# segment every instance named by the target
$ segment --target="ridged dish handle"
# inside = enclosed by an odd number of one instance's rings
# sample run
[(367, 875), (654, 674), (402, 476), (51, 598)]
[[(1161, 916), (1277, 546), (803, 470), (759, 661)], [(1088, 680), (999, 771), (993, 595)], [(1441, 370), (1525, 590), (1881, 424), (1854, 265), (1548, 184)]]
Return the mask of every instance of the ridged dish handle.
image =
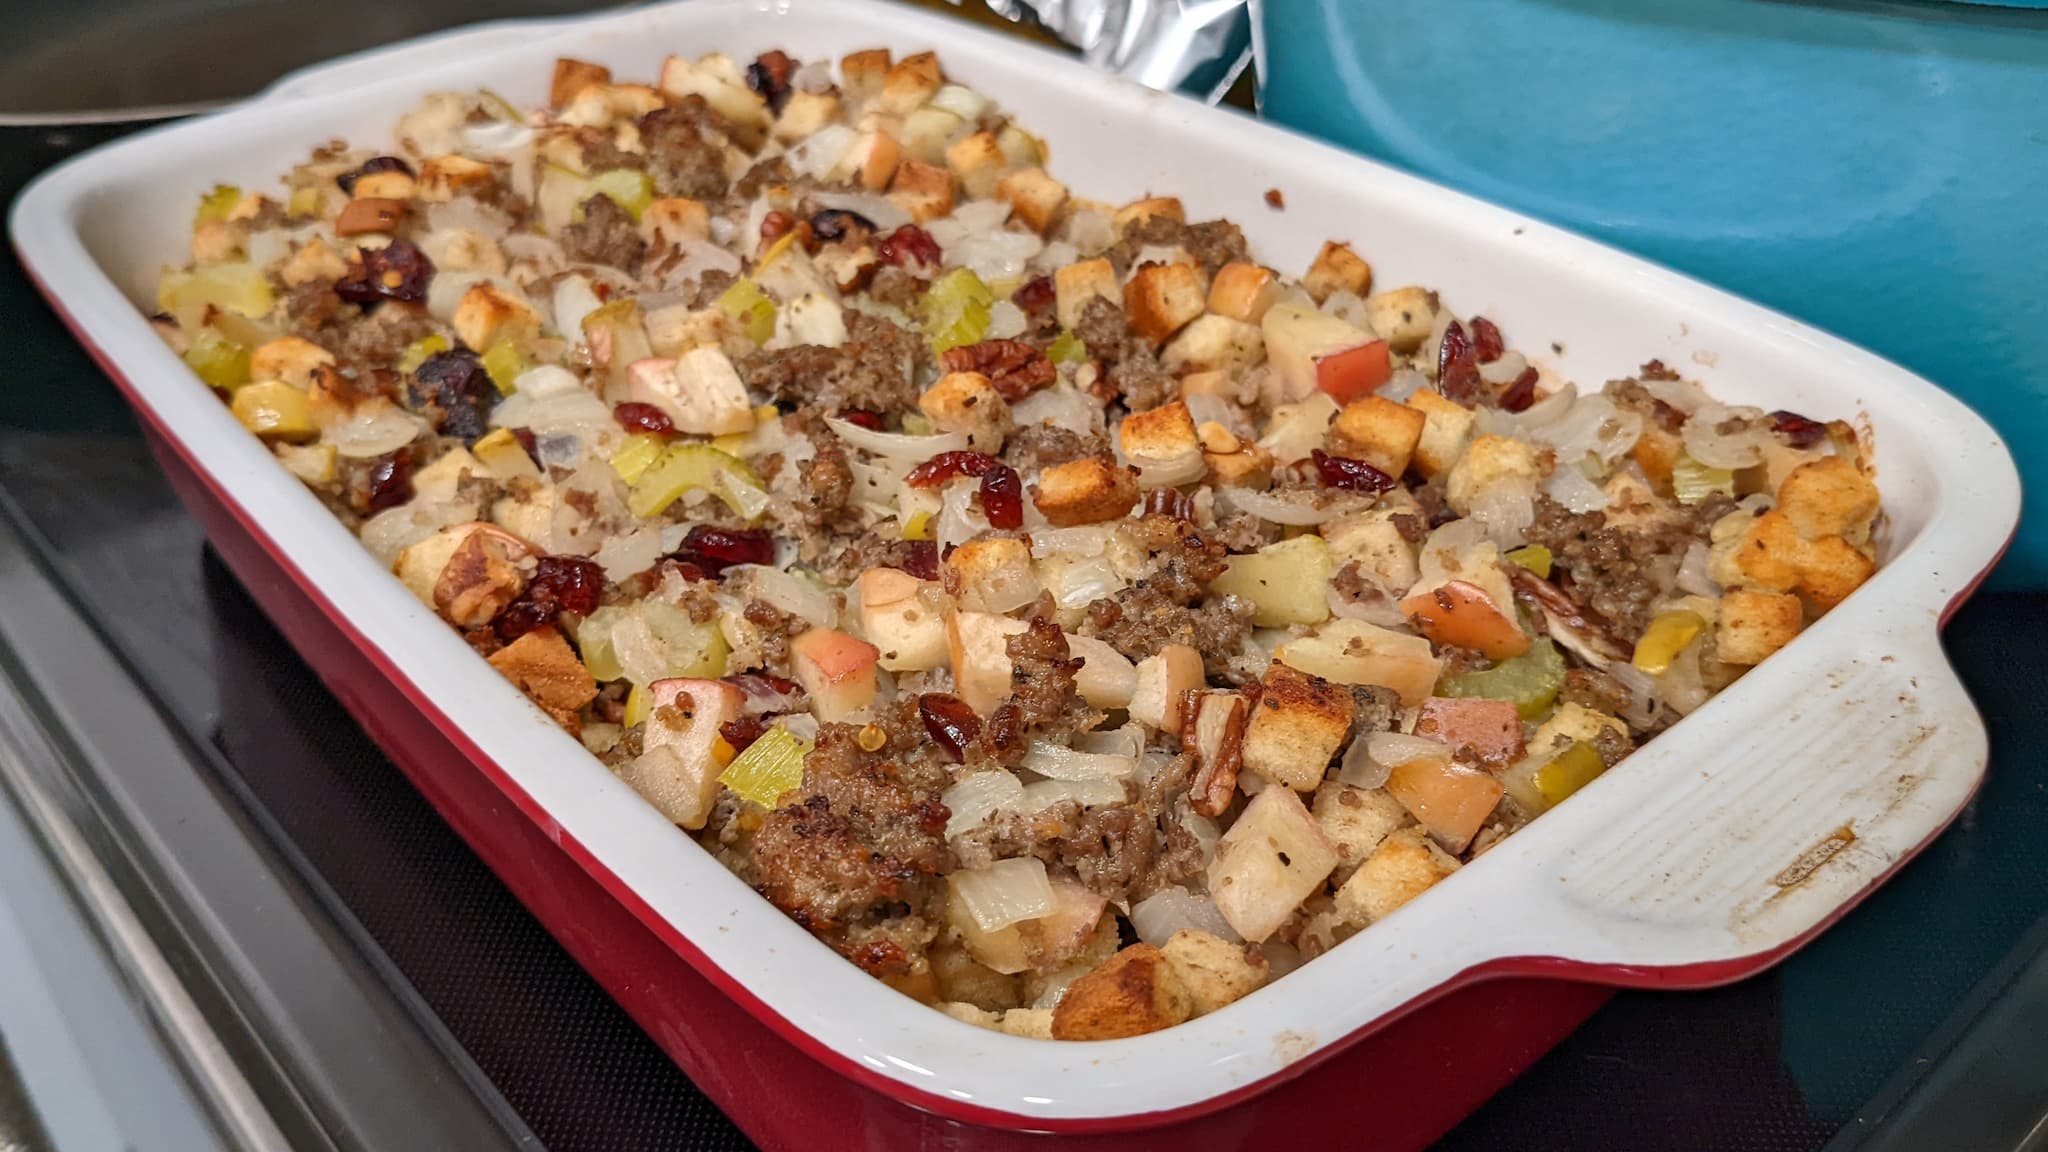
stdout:
[(1829, 923), (1957, 816), (1982, 779), (1989, 747), (1984, 726), (1939, 645), (1936, 613), (1931, 609), (1907, 619), (1879, 621), (1877, 634), (1855, 635), (1861, 621), (1829, 617), (1754, 675), (1777, 690), (1723, 697), (1632, 760), (1544, 818), (1562, 823), (1520, 867), (1494, 873), (1515, 876), (1512, 925), (1487, 948), (1497, 957), (1540, 958), (1609, 969), (1599, 975), (1615, 982), (1676, 986), (1716, 984), (1761, 968)]
[(376, 47), (287, 73), (251, 99), (251, 103), (279, 103), (353, 89), (370, 83), (455, 59), (471, 59), (525, 43), (558, 25), (554, 20), (505, 20), (468, 25), (400, 44)]

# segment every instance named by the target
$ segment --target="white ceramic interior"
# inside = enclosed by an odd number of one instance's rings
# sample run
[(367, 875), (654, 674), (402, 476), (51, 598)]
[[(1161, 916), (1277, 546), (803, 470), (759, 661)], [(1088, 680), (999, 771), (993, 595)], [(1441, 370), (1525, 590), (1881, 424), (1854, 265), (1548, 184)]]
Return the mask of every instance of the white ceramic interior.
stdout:
[[(1958, 812), (1984, 771), (1985, 733), (1936, 644), (1938, 619), (1993, 561), (2017, 520), (2017, 480), (2007, 449), (1983, 421), (1926, 381), (1817, 331), (1631, 257), (1237, 115), (1149, 91), (951, 20), (865, 0), (698, 0), (582, 20), (497, 29), (478, 46), (351, 59), (343, 92), (312, 76), (270, 100), (133, 137), (74, 160), (40, 179), (14, 208), (11, 232), (25, 262), (61, 307), (298, 570), (571, 836), (767, 1008), (834, 1051), (933, 1102), (958, 1101), (1028, 1118), (1112, 1117), (1191, 1106), (1267, 1077), (1474, 969), (1572, 971), (1619, 982), (1698, 983), (1737, 977), (1823, 925)], [(1458, 312), (1496, 317), (1512, 342), (1591, 387), (1656, 356), (1733, 400), (1869, 421), (1892, 530), (1886, 566), (1867, 586), (1788, 649), (1572, 801), (1335, 952), (1229, 1008), (1163, 1034), (1091, 1045), (1048, 1044), (976, 1030), (892, 993), (831, 953), (712, 861), (504, 683), (376, 563), (156, 339), (142, 318), (161, 264), (182, 261), (195, 196), (219, 180), (262, 188), (329, 136), (377, 145), (426, 91), (487, 85), (521, 103), (542, 102), (555, 55), (601, 60), (623, 77), (652, 78), (665, 54), (720, 50), (744, 59), (771, 47), (808, 59), (882, 44), (903, 52), (936, 47), (949, 73), (993, 96), (1050, 140), (1053, 170), (1080, 194), (1110, 200), (1171, 191), (1196, 219), (1224, 215), (1242, 224), (1265, 262), (1299, 270), (1325, 237), (1348, 239), (1374, 263), (1377, 283), (1435, 285)], [(1267, 188), (1283, 190), (1285, 211), (1266, 206)]]

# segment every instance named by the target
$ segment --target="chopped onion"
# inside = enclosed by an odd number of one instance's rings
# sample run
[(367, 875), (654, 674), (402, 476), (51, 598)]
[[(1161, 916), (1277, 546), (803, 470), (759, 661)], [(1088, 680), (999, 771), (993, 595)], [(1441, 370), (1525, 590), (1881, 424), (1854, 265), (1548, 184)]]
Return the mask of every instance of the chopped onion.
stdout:
[(1666, 403), (1690, 416), (1711, 402), (1705, 390), (1692, 382), (1680, 379), (1646, 379), (1641, 381), (1644, 388), (1651, 396)]
[(1579, 468), (1560, 462), (1554, 469), (1544, 486), (1545, 494), (1574, 514), (1604, 510), (1610, 501), (1604, 490), (1587, 478)]
[(797, 573), (762, 565), (736, 565), (726, 570), (725, 583), (728, 588), (743, 588), (754, 597), (764, 601), (784, 612), (803, 619), (820, 628), (833, 628), (838, 620), (839, 608), (834, 596), (820, 585)]
[(1057, 240), (1045, 245), (1031, 262), (1033, 270), (1049, 273), (1078, 261), (1080, 257), (1078, 249), (1071, 243), (1063, 240)]
[(1240, 938), (1207, 895), (1198, 895), (1181, 886), (1172, 886), (1161, 890), (1134, 905), (1129, 913), (1132, 926), (1143, 943), (1162, 948), (1174, 934), (1184, 929), (1208, 933), (1233, 943), (1240, 942)]
[(1526, 358), (1519, 352), (1509, 351), (1494, 361), (1478, 365), (1478, 373), (1484, 382), (1497, 386), (1509, 384), (1521, 376), (1524, 370), (1528, 367)]
[(1143, 729), (1135, 723), (1129, 723), (1113, 730), (1082, 733), (1073, 738), (1073, 745), (1076, 750), (1092, 753), (1128, 756), (1135, 760), (1143, 750), (1145, 735)]
[(1090, 209), (1070, 212), (1061, 230), (1061, 238), (1074, 245), (1080, 254), (1091, 257), (1109, 248), (1117, 240), (1117, 231), (1109, 214)]
[(1344, 784), (1366, 789), (1376, 789), (1382, 787), (1390, 774), (1390, 767), (1373, 759), (1369, 753), (1369, 742), (1364, 739), (1355, 739), (1342, 757), (1336, 779)]
[(535, 448), (539, 463), (547, 468), (558, 467), (573, 469), (581, 463), (584, 453), (584, 446), (581, 438), (573, 434), (552, 433), (536, 436)]
[(825, 180), (850, 152), (859, 138), (855, 128), (845, 124), (831, 124), (819, 129), (787, 151), (785, 156), (793, 173), (800, 177), (812, 180)]
[(1084, 752), (1042, 740), (1032, 740), (1029, 745), (1022, 766), (1050, 779), (1075, 781), (1097, 779), (1123, 779), (1137, 767), (1137, 758), (1132, 756)]
[(1366, 737), (1366, 759), (1388, 771), (1395, 767), (1420, 761), (1447, 762), (1452, 758), (1452, 749), (1445, 744), (1431, 739), (1398, 732), (1373, 732)]
[(652, 568), (663, 555), (661, 533), (647, 526), (633, 531), (607, 537), (592, 558), (604, 569), (607, 579), (615, 583)]
[(1695, 540), (1690, 543), (1681, 563), (1676, 579), (1677, 588), (1688, 594), (1712, 598), (1721, 596), (1721, 588), (1710, 576), (1711, 549), (1704, 541)]
[(1222, 832), (1215, 821), (1190, 809), (1182, 813), (1180, 820), (1182, 825), (1196, 840), (1201, 849), (1201, 857), (1204, 868), (1213, 860)]
[(1559, 420), (1530, 431), (1531, 437), (1553, 445), (1560, 461), (1575, 462), (1588, 455), (1596, 455), (1606, 464), (1610, 465), (1633, 448), (1642, 434), (1644, 422), (1640, 413), (1619, 410), (1605, 394), (1581, 397)]
[[(1759, 410), (1751, 408), (1734, 408), (1710, 402), (1703, 406), (1688, 419), (1681, 433), (1687, 454), (1700, 463), (1712, 468), (1735, 470), (1753, 467), (1763, 462), (1766, 445), (1771, 433)], [(1733, 432), (1721, 432), (1720, 425), (1731, 421), (1740, 421), (1743, 427)]]
[(790, 84), (797, 90), (815, 94), (823, 94), (831, 91), (833, 87), (832, 71), (829, 59), (818, 59), (802, 66), (792, 74)]
[(875, 431), (836, 417), (826, 416), (826, 425), (847, 444), (866, 452), (908, 461), (924, 461), (943, 452), (965, 450), (968, 446), (968, 439), (962, 432), (925, 436)]
[(429, 230), (435, 232), (456, 229), (471, 231), (495, 240), (503, 239), (511, 231), (512, 221), (505, 213), (485, 205), (471, 197), (463, 196), (444, 201), (429, 203), (426, 210), (426, 223)]
[(477, 504), (465, 501), (423, 502), (416, 500), (376, 514), (362, 524), (359, 535), (364, 546), (387, 566), (395, 561), (402, 550), (429, 537), (445, 528), (476, 521), (479, 513)]
[(816, 191), (809, 194), (810, 200), (820, 208), (855, 212), (868, 220), (879, 230), (891, 230), (914, 221), (910, 215), (886, 197), (877, 194)]
[[(1470, 518), (1485, 527), (1488, 538), (1504, 551), (1520, 545), (1534, 517), (1533, 492), (1518, 485), (1502, 482), (1481, 490), (1472, 500)], [(1572, 471), (1561, 467), (1560, 471)]]
[(1035, 858), (1000, 860), (986, 868), (952, 873), (950, 879), (953, 891), (982, 932), (994, 932), (1017, 922), (1042, 918), (1055, 911), (1056, 901), (1043, 862)]
[(1026, 813), (1041, 812), (1058, 804), (1071, 801), (1081, 808), (1106, 807), (1125, 803), (1130, 798), (1122, 780), (1100, 779), (1073, 781), (1048, 779), (1035, 782), (1024, 788), (1019, 811)]
[(1240, 488), (1226, 489), (1226, 499), (1237, 509), (1273, 523), (1297, 526), (1320, 524), (1336, 516), (1346, 509), (1341, 503), (1333, 502), (1326, 506), (1318, 506), (1313, 495), (1306, 500)]
[[(1043, 243), (1035, 233), (998, 228), (966, 235), (949, 244), (941, 241), (947, 265), (968, 267), (985, 282), (1015, 280), (1025, 275), (1031, 261), (1043, 247)], [(988, 201), (997, 204), (1002, 201)]]
[(660, 283), (666, 288), (679, 290), (690, 284), (701, 281), (706, 273), (715, 272), (734, 276), (742, 270), (742, 264), (738, 257), (725, 248), (706, 239), (685, 235), (678, 239), (676, 246), (681, 258), (663, 266)]
[(470, 157), (509, 158), (534, 145), (535, 130), (518, 121), (490, 120), (465, 124), (460, 133), (461, 151)]
[(1028, 319), (1022, 310), (1009, 300), (1000, 300), (991, 305), (988, 322), (984, 335), (984, 339), (1011, 339), (1023, 334), (1027, 326)]
[(410, 444), (428, 427), (420, 418), (387, 402), (364, 402), (347, 418), (325, 429), (322, 440), (333, 445), (339, 455), (359, 459), (383, 456)]
[(1417, 392), (1427, 387), (1428, 379), (1422, 372), (1411, 368), (1402, 368), (1396, 370), (1385, 384), (1381, 385), (1377, 390), (1377, 394), (1383, 398), (1399, 403), (1404, 403)]
[(1046, 422), (1086, 437), (1100, 434), (1104, 429), (1103, 407), (1100, 403), (1077, 389), (1066, 387), (1052, 387), (1036, 391), (1012, 407), (1013, 420), (1019, 429)]
[(1688, 715), (1706, 701), (1710, 694), (1704, 683), (1701, 666), (1703, 637), (1696, 637), (1677, 654), (1664, 674), (1658, 678), (1657, 694), (1660, 699), (1667, 704), (1680, 716)]
[(1031, 534), (1031, 550), (1034, 558), (1041, 559), (1056, 555), (1069, 558), (1088, 558), (1102, 555), (1109, 546), (1110, 529), (1099, 525), (1081, 525), (1072, 527), (1048, 529)]
[(818, 737), (819, 723), (814, 715), (808, 712), (797, 712), (780, 718), (777, 723), (793, 736), (806, 743), (815, 743)]
[(1339, 591), (1334, 583), (1326, 588), (1326, 599), (1333, 616), (1359, 620), (1386, 628), (1398, 628), (1406, 626), (1408, 621), (1400, 607), (1397, 595), (1389, 591), (1371, 572), (1361, 571), (1360, 578), (1366, 585), (1361, 594), (1353, 596)]
[(989, 528), (986, 516), (973, 504), (979, 482), (968, 478), (958, 478), (947, 483), (942, 492), (941, 508), (933, 523), (934, 537), (942, 555), (950, 548), (966, 542)]
[(1639, 729), (1655, 729), (1661, 722), (1661, 703), (1657, 697), (1655, 680), (1625, 660), (1615, 660), (1607, 666), (1606, 673), (1630, 692), (1631, 702), (1619, 713), (1620, 717), (1632, 726)]
[(997, 813), (1023, 811), (1025, 788), (1012, 772), (995, 770), (972, 773), (960, 779), (945, 791), (940, 799), (950, 813), (944, 836), (950, 839), (977, 828)]
[(593, 288), (589, 278), (577, 275), (563, 277), (557, 284), (553, 294), (554, 325), (571, 343), (583, 343), (583, 319), (603, 305)]
[(1137, 470), (1139, 487), (1146, 490), (1178, 486), (1201, 480), (1207, 474), (1207, 463), (1200, 449), (1192, 449), (1167, 460), (1128, 460)]
[(989, 99), (974, 90), (958, 84), (945, 84), (932, 94), (929, 105), (954, 114), (964, 121), (972, 122), (977, 121), (990, 104)]
[(1363, 299), (1355, 293), (1348, 290), (1340, 290), (1330, 294), (1323, 302), (1320, 309), (1323, 313), (1343, 320), (1365, 331), (1377, 335), (1371, 323), (1370, 314)]

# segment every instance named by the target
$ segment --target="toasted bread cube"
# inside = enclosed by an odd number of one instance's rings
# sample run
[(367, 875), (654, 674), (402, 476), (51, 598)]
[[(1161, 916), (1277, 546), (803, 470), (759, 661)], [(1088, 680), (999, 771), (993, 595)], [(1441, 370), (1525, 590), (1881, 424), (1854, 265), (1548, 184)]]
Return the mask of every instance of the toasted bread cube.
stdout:
[(1469, 515), (1474, 505), (1491, 492), (1520, 490), (1532, 493), (1541, 479), (1533, 447), (1527, 441), (1505, 436), (1481, 436), (1471, 442), (1451, 470), (1445, 486), (1446, 503), (1461, 515)]
[(1054, 525), (1063, 527), (1100, 522), (1123, 517), (1138, 502), (1139, 490), (1135, 475), (1108, 455), (1097, 455), (1053, 465), (1040, 472), (1033, 494), (1034, 505)]
[(1369, 395), (1344, 407), (1331, 427), (1329, 437), (1332, 453), (1364, 460), (1397, 479), (1405, 473), (1427, 423), (1427, 415), (1422, 411), (1377, 395)]
[(1411, 464), (1424, 478), (1432, 478), (1451, 468), (1463, 452), (1474, 421), (1473, 412), (1431, 390), (1423, 389), (1413, 394), (1405, 403), (1425, 415), (1425, 425), (1411, 458)]
[(1221, 838), (1208, 871), (1208, 887), (1214, 903), (1235, 932), (1247, 940), (1258, 943), (1270, 937), (1324, 881), (1337, 864), (1337, 854), (1295, 791), (1289, 788), (1271, 787), (1260, 790)]
[(880, 95), (887, 74), (891, 65), (891, 52), (884, 47), (851, 53), (841, 58), (841, 80), (843, 89), (857, 100), (866, 101)]
[(939, 431), (965, 433), (973, 450), (992, 454), (998, 452), (1012, 425), (1009, 405), (986, 376), (975, 372), (952, 372), (943, 376), (920, 396), (919, 409)]
[(840, 97), (834, 92), (812, 92), (792, 87), (783, 109), (771, 129), (771, 137), (786, 143), (793, 143), (806, 138), (834, 121), (840, 112)]
[(920, 223), (951, 215), (956, 201), (953, 175), (945, 169), (912, 161), (905, 161), (896, 168), (888, 198)]
[(1205, 298), (1200, 272), (1194, 265), (1185, 263), (1147, 265), (1134, 272), (1123, 288), (1123, 305), (1133, 332), (1158, 346), (1203, 312)]
[(1733, 563), (1743, 582), (1769, 591), (1786, 592), (1797, 586), (1808, 545), (1791, 521), (1781, 510), (1774, 509), (1755, 518), (1743, 533), (1734, 553)]
[(1273, 271), (1265, 267), (1233, 261), (1218, 269), (1209, 290), (1207, 306), (1210, 312), (1249, 324), (1258, 324), (1277, 296), (1277, 279)]
[(855, 179), (868, 191), (878, 191), (889, 186), (902, 159), (902, 151), (896, 136), (886, 131), (874, 130), (864, 132), (835, 169), (835, 176)]
[(1269, 965), (1262, 953), (1206, 932), (1193, 929), (1183, 929), (1176, 932), (1160, 950), (1190, 994), (1194, 1016), (1206, 1015), (1241, 999), (1264, 984), (1270, 975)]
[(1618, 718), (1574, 702), (1566, 702), (1558, 707), (1557, 711), (1537, 729), (1526, 745), (1531, 754), (1550, 752), (1575, 742), (1593, 743), (1605, 732), (1611, 732), (1627, 740), (1628, 732), (1626, 724)]
[(655, 199), (643, 210), (640, 222), (640, 231), (643, 237), (657, 246), (672, 247), (682, 242), (686, 237), (703, 239), (709, 236), (709, 220), (707, 207), (699, 201), (680, 197)]
[(1355, 703), (1350, 691), (1278, 662), (1271, 664), (1262, 680), (1262, 689), (1245, 732), (1241, 754), (1243, 767), (1271, 781), (1301, 791), (1313, 791), (1321, 783), (1328, 765), (1345, 743), (1354, 717)]
[(985, 1009), (971, 1002), (959, 1001), (943, 1001), (936, 1005), (941, 1012), (961, 1022), (992, 1031), (1000, 1031), (1001, 1019), (1004, 1013)]
[(948, 588), (955, 593), (962, 608), (970, 611), (1000, 613), (1009, 612), (1036, 599), (1042, 589), (1033, 567), (1029, 542), (1016, 538), (993, 538), (965, 542), (954, 548), (944, 559)]
[(970, 197), (983, 198), (993, 193), (1007, 162), (994, 134), (983, 129), (962, 137), (947, 148), (945, 153), (946, 167), (959, 177)]
[(1776, 507), (1801, 536), (1811, 541), (1830, 536), (1844, 536), (1851, 544), (1865, 543), (1880, 505), (1879, 489), (1848, 459), (1840, 456), (1826, 456), (1793, 469), (1779, 489)]
[(909, 56), (889, 67), (883, 79), (878, 106), (885, 112), (900, 115), (906, 115), (926, 103), (940, 88), (944, 79), (937, 56), (930, 51)]
[(1382, 789), (1364, 789), (1332, 780), (1321, 785), (1315, 794), (1312, 812), (1318, 824), (1339, 855), (1339, 869), (1347, 875), (1363, 863), (1389, 834), (1411, 822), (1406, 809)]
[(450, 228), (437, 231), (438, 247), (428, 249), (439, 271), (477, 271), (496, 276), (506, 274), (507, 264), (504, 253), (496, 241), (483, 233), (468, 229)]
[(335, 362), (333, 355), (318, 345), (299, 337), (287, 336), (266, 342), (251, 352), (249, 370), (252, 381), (281, 380), (303, 390), (309, 387), (315, 369), (322, 366), (332, 366)]
[(324, 240), (316, 235), (293, 253), (278, 272), (281, 281), (289, 288), (315, 281), (332, 282), (347, 274), (349, 264)]
[(524, 635), (489, 657), (489, 663), (562, 726), (575, 729), (579, 709), (597, 696), (597, 684), (565, 639), (553, 627), (544, 627)]
[(459, 195), (480, 193), (489, 189), (495, 181), (493, 170), (488, 164), (453, 153), (427, 159), (421, 166), (417, 195), (422, 201), (445, 202)]
[(1356, 562), (1392, 595), (1401, 596), (1420, 579), (1419, 547), (1404, 536), (1392, 518), (1396, 515), (1420, 515), (1375, 509), (1328, 521), (1322, 527), (1322, 535), (1339, 563)]
[(1073, 982), (1052, 1012), (1051, 1036), (1061, 1040), (1099, 1040), (1129, 1037), (1159, 1031), (1186, 1021), (1193, 1015), (1193, 1000), (1171, 963), (1158, 949), (1142, 943), (1121, 950), (1100, 966)]
[(1090, 298), (1099, 297), (1121, 305), (1122, 298), (1111, 262), (1104, 257), (1066, 265), (1055, 272), (1056, 311), (1061, 326), (1071, 331), (1079, 326), (1082, 312)]
[(1347, 921), (1364, 926), (1384, 918), (1457, 870), (1457, 861), (1428, 840), (1419, 828), (1403, 828), (1389, 834), (1334, 896), (1336, 909)]
[(1416, 286), (1407, 286), (1367, 297), (1365, 301), (1368, 319), (1375, 333), (1388, 341), (1392, 351), (1405, 354), (1413, 353), (1428, 340), (1434, 329), (1437, 310), (1437, 297), (1432, 291)]
[(1372, 277), (1371, 266), (1345, 243), (1326, 240), (1300, 284), (1319, 304), (1337, 291), (1348, 291), (1362, 297), (1369, 290)]
[(1264, 359), (1264, 336), (1259, 326), (1211, 313), (1198, 316), (1167, 344), (1162, 354), (1161, 364), (1165, 370), (1178, 374), (1194, 371), (1211, 371), (1238, 372), (1255, 366)]
[(1054, 1040), (1052, 1029), (1054, 1009), (1024, 1008), (1019, 1007), (1003, 1011), (997, 1025), (997, 1030), (1009, 1035), (1045, 1040)]
[(1177, 197), (1149, 197), (1130, 202), (1115, 212), (1112, 221), (1119, 233), (1133, 225), (1157, 216), (1184, 222), (1186, 217), (1182, 203)]
[(1236, 451), (1225, 453), (1204, 451), (1204, 458), (1211, 474), (1210, 481), (1217, 486), (1263, 490), (1271, 484), (1275, 463), (1273, 456), (1255, 444), (1244, 441)]
[(1202, 656), (1194, 647), (1178, 644), (1167, 644), (1158, 652), (1137, 662), (1135, 688), (1127, 709), (1132, 718), (1161, 732), (1176, 733), (1181, 730), (1186, 692), (1205, 686)]
[(1068, 188), (1039, 167), (1029, 167), (1010, 172), (995, 185), (993, 194), (1011, 204), (1014, 216), (1043, 236), (1052, 227), (1068, 197)]
[(730, 136), (743, 147), (751, 150), (760, 147), (773, 123), (764, 97), (749, 88), (738, 65), (728, 57), (712, 52), (694, 63), (673, 54), (664, 60), (659, 76), (659, 91), (678, 100), (693, 95), (702, 99), (725, 120), (725, 127)]
[(1819, 614), (1831, 610), (1872, 576), (1877, 568), (1874, 562), (1841, 535), (1824, 537), (1811, 543), (1802, 558), (1798, 589)]
[(604, 65), (564, 57), (556, 59), (550, 87), (549, 102), (551, 108), (559, 109), (565, 107), (584, 89), (594, 85), (610, 84), (612, 76), (610, 69)]
[(1804, 609), (1797, 596), (1747, 589), (1732, 589), (1721, 600), (1716, 637), (1717, 655), (1725, 664), (1752, 665), (1759, 663), (1796, 637), (1804, 624)]
[(1119, 425), (1119, 440), (1123, 455), (1134, 463), (1147, 464), (1175, 462), (1202, 450), (1194, 422), (1185, 402), (1176, 400), (1156, 408), (1131, 414)]
[(471, 349), (487, 350), (500, 338), (518, 339), (538, 335), (540, 324), (538, 314), (525, 301), (513, 298), (492, 282), (480, 282), (471, 286), (462, 297), (453, 316), (452, 324), (463, 343)]

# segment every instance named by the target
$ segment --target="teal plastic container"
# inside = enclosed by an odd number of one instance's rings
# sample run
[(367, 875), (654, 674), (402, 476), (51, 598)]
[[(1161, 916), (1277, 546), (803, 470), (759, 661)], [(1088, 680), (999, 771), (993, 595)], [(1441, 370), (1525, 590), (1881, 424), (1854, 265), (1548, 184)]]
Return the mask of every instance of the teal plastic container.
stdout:
[[(1270, 118), (1679, 268), (1865, 345), (1946, 387), (1989, 418), (2012, 443), (2029, 501), (2048, 508), (2048, 457), (2032, 449), (2048, 435), (2048, 13), (2043, 6), (1735, 0), (1266, 0), (1258, 6), (1262, 113)], [(2048, 515), (2025, 520), (1994, 585), (2048, 588)]]

